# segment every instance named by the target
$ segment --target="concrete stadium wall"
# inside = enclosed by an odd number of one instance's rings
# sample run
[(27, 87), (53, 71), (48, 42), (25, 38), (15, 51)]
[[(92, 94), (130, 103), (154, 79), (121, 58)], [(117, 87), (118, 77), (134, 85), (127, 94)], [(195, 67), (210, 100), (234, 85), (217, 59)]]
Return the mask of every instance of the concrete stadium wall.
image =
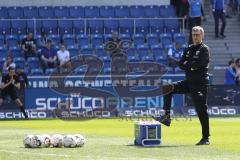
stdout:
[(9, 1), (4, 0), (0, 0), (0, 6), (76, 6), (74, 5), (80, 6), (99, 5), (99, 6), (106, 5), (166, 5), (170, 4), (170, 0), (128, 0), (7, 0)]

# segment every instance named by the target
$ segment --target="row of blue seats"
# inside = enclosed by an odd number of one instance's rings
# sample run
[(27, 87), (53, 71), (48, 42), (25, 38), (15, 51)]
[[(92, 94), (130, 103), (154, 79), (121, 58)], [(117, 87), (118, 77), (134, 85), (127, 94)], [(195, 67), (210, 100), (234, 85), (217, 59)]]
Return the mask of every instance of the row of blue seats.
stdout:
[(157, 33), (157, 34), (165, 32), (171, 33), (175, 33), (180, 32), (180, 27), (179, 22), (177, 18), (173, 18), (171, 19), (111, 19), (99, 20), (95, 19), (83, 20), (70, 20), (66, 19), (56, 20), (52, 19), (40, 20), (0, 20), (0, 33), (4, 35), (9, 34), (25, 34), (29, 31), (39, 34), (44, 31), (48, 34), (103, 34), (108, 34), (114, 31), (122, 33), (130, 33), (128, 34), (139, 33), (145, 34), (150, 33)]
[[(128, 56), (138, 56), (142, 59), (143, 56), (153, 56), (155, 57), (164, 55), (164, 51), (166, 51), (162, 46), (161, 44), (152, 45), (149, 47), (148, 45), (144, 44), (142, 45), (137, 45), (136, 47), (132, 47), (128, 49), (124, 50), (126, 51)], [(74, 47), (76, 46), (69, 46), (68, 48), (71, 57), (76, 56), (81, 54), (84, 55), (96, 55), (101, 58), (104, 58), (104, 60), (110, 60), (110, 57), (108, 57), (108, 53), (105, 50), (103, 45), (98, 45), (94, 48), (88, 45), (86, 45), (79, 48)], [(11, 55), (16, 58), (19, 57), (23, 57), (23, 55), (22, 50), (18, 47), (13, 47), (9, 50), (5, 49), (0, 49), (0, 57), (4, 62), (5, 57), (10, 54)], [(56, 47), (56, 51), (58, 49), (60, 49)]]
[[(163, 47), (165, 48), (165, 47), (173, 42), (179, 43), (180, 45), (184, 45), (186, 44), (186, 40), (185, 35), (180, 33), (176, 33), (172, 36), (171, 34), (163, 33), (159, 35), (155, 34), (147, 34), (146, 36), (143, 34), (136, 34), (132, 36), (128, 34), (119, 34), (120, 41), (121, 40), (126, 40), (131, 41), (131, 43), (135, 45), (135, 46), (145, 44), (153, 45), (157, 44), (162, 43)], [(76, 46), (76, 45), (80, 47), (86, 45), (91, 45), (94, 47), (98, 45), (102, 45), (109, 40), (112, 36), (111, 34), (107, 34), (103, 35), (102, 34), (84, 35), (85, 34), (78, 35), (66, 34), (68, 35), (63, 35), (62, 37), (59, 35), (49, 35), (48, 38), (52, 40), (54, 45), (58, 45), (63, 41), (66, 46)], [(4, 50), (3, 46), (7, 45), (8, 49), (18, 45), (25, 36), (25, 35), (21, 36), (15, 35), (7, 35), (4, 39), (4, 36), (0, 35), (0, 47), (1, 45)], [(36, 40), (37, 42), (39, 38), (40, 40), (40, 36), (37, 36)]]
[(6, 18), (4, 19), (13, 18), (13, 19), (20, 18), (80, 18), (78, 17), (85, 18), (102, 18), (115, 17), (119, 18), (128, 17), (136, 18), (143, 17), (173, 17), (177, 14), (175, 14), (175, 10), (173, 6), (166, 5), (156, 6), (144, 6), (139, 5), (135, 6), (84, 6), (86, 7), (78, 6), (68, 6), (70, 7), (62, 6), (54, 6), (56, 7), (49, 6), (45, 6), (37, 7), (33, 6), (19, 7), (0, 7), (0, 18)]
[[(47, 68), (45, 72), (40, 68), (34, 68), (29, 71), (26, 68), (25, 73), (31, 76), (48, 76), (57, 71), (56, 70), (56, 69), (51, 68)], [(167, 74), (181, 74), (185, 72), (178, 67), (166, 67), (167, 69)], [(77, 76), (81, 75), (84, 76), (86, 72), (86, 69), (82, 68), (78, 68), (80, 69), (76, 69), (76, 70), (70, 73), (73, 75), (79, 75)], [(110, 75), (111, 71), (111, 68), (109, 67), (105, 67), (104, 69), (103, 67), (100, 74), (106, 75)], [(144, 72), (144, 71), (145, 70), (141, 71)], [(67, 70), (66, 71), (67, 73)]]

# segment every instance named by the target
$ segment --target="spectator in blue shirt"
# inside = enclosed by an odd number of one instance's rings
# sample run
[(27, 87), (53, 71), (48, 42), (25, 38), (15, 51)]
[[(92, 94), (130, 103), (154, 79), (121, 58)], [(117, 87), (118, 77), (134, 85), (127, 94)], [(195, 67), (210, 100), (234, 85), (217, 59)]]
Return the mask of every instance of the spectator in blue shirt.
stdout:
[(227, 4), (227, 0), (212, 0), (212, 8), (215, 24), (215, 38), (219, 38), (219, 20), (220, 18), (222, 22), (221, 31), (220, 29), (220, 34), (221, 38), (225, 38), (226, 36), (224, 34), (226, 23), (226, 12)]
[(41, 59), (43, 67), (44, 72), (46, 68), (52, 68), (56, 67), (57, 63), (57, 58), (55, 49), (52, 46), (52, 42), (51, 40), (47, 40), (46, 48), (45, 46), (41, 51)]
[(224, 84), (227, 85), (235, 85), (236, 83), (236, 75), (235, 64), (233, 60), (230, 60), (228, 64), (229, 65), (226, 69), (225, 71), (225, 75)]
[(168, 52), (168, 64), (169, 66), (174, 68), (177, 67), (177, 61), (179, 61), (182, 56), (183, 52), (183, 49), (179, 43), (176, 43), (175, 46), (169, 47)]
[(192, 44), (193, 43), (192, 38), (192, 28), (195, 26), (201, 26), (201, 22), (202, 18), (204, 15), (202, 5), (202, 0), (188, 0), (189, 6), (189, 10), (188, 14), (189, 20), (189, 32), (190, 30), (189, 39), (189, 44)]

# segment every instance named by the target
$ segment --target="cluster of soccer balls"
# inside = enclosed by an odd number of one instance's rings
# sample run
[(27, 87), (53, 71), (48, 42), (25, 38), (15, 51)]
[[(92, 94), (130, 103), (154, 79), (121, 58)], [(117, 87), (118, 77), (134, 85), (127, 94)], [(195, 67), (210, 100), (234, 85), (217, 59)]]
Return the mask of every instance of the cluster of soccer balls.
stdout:
[(23, 140), (23, 145), (24, 143), (25, 148), (41, 148), (56, 147), (61, 148), (59, 147), (73, 148), (78, 147), (82, 147), (86, 142), (85, 138), (80, 134), (68, 135), (55, 134), (51, 136), (47, 134), (42, 134), (44, 135), (26, 135)]

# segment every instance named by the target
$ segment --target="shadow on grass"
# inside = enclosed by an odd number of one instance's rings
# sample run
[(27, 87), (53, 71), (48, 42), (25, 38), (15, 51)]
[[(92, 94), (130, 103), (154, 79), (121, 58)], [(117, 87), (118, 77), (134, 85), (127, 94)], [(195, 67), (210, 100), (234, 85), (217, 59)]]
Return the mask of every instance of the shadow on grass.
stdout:
[(166, 145), (152, 146), (144, 146), (131, 144), (127, 144), (129, 145), (125, 145), (129, 147), (142, 148), (170, 148), (183, 147), (187, 147), (192, 146), (194, 145)]

